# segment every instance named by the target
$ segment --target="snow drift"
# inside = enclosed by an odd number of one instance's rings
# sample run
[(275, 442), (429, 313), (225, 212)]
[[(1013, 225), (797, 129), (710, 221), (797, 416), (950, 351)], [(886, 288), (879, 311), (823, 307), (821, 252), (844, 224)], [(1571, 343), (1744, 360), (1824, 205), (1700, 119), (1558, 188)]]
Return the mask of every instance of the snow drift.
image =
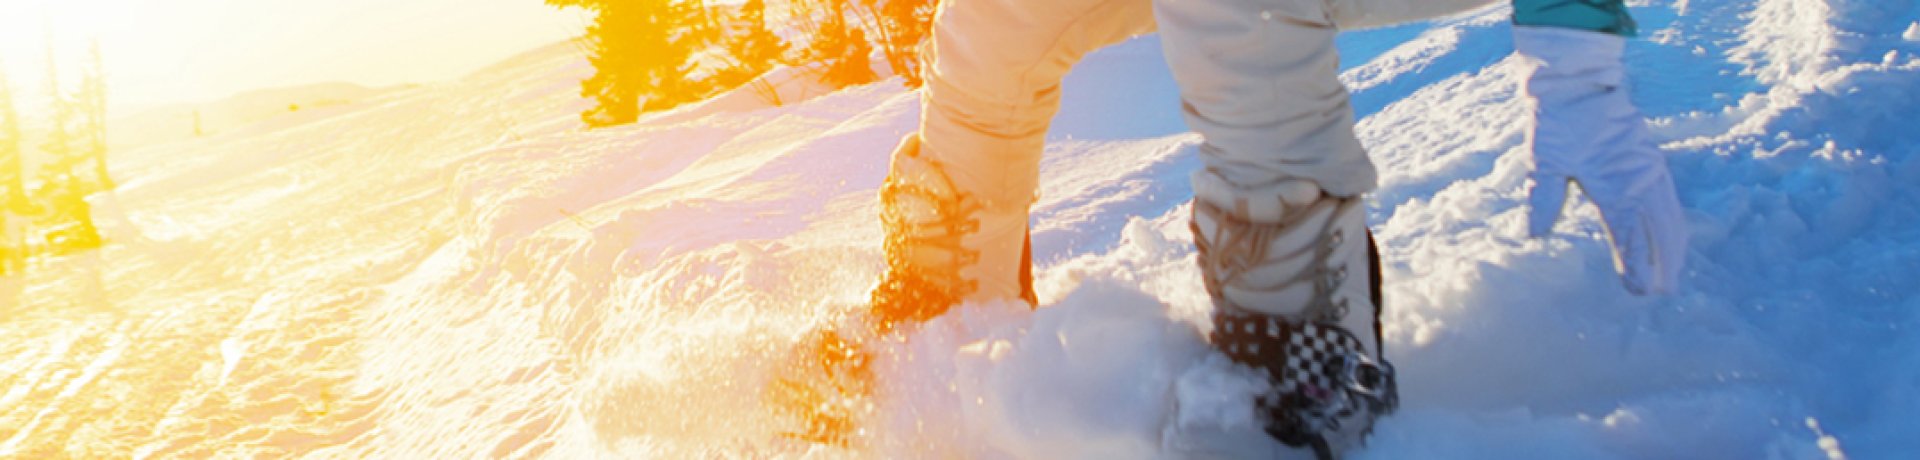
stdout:
[[(1236, 388), (1231, 371), (1201, 346), (1206, 307), (1184, 222), (1193, 159), (1155, 38), (1146, 36), (1094, 54), (1068, 78), (1063, 111), (1050, 136), (1033, 236), (1042, 309), (970, 304), (887, 349), (868, 444), (853, 451), (780, 442), (759, 400), (780, 353), (804, 332), (859, 304), (880, 268), (875, 196), (891, 146), (916, 123), (919, 98), (890, 81), (823, 94), (796, 79), (787, 106), (757, 105), (737, 94), (619, 128), (581, 131), (573, 91), (584, 64), (554, 47), (467, 77), (120, 155), (126, 232), (97, 259), (58, 261), (38, 276), (64, 280), (97, 277), (106, 290), (37, 282), (0, 325), (0, 457), (279, 455), (427, 458), (452, 457), (1155, 457), (1174, 392), (1193, 405)], [(1634, 7), (1646, 35), (1628, 45), (1634, 95), (1663, 137), (1694, 234), (1681, 291), (1666, 298), (1632, 298), (1618, 286), (1592, 206), (1575, 205), (1550, 239), (1524, 238), (1523, 63), (1511, 57), (1504, 9), (1342, 36), (1362, 136), (1383, 174), (1368, 214), (1385, 256), (1387, 353), (1402, 371), (1403, 411), (1381, 423), (1363, 458), (1898, 458), (1920, 447), (1910, 435), (1920, 424), (1920, 284), (1920, 163), (1911, 119), (1920, 114), (1920, 46), (1910, 38), (1920, 1), (1651, 0)]]

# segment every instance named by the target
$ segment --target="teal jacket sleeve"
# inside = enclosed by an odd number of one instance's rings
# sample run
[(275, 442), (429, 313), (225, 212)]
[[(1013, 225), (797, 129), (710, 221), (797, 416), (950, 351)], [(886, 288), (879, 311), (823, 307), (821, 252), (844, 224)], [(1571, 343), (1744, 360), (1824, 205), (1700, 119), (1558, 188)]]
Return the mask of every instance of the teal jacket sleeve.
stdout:
[(1513, 20), (1516, 25), (1527, 26), (1572, 28), (1632, 37), (1637, 33), (1636, 26), (1623, 0), (1513, 0)]

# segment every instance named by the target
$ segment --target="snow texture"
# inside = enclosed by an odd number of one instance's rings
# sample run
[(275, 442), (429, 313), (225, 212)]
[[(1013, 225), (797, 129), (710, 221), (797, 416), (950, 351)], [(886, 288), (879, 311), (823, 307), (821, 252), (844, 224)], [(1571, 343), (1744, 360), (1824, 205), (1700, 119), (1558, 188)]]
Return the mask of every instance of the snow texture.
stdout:
[[(139, 312), (4, 323), (0, 411), (16, 428), (0, 431), (0, 455), (157, 456), (313, 454), (330, 457), (799, 457), (1160, 458), (1167, 425), (1249, 426), (1251, 414), (1234, 408), (1258, 387), (1202, 345), (1207, 309), (1185, 223), (1188, 174), (1198, 166), (1153, 35), (1097, 52), (1068, 76), (1061, 115), (1050, 134), (1032, 233), (1041, 305), (965, 305), (906, 339), (879, 345), (881, 384), (862, 446), (851, 450), (779, 442), (761, 399), (780, 355), (805, 332), (859, 306), (881, 267), (876, 197), (892, 146), (916, 125), (920, 98), (892, 81), (828, 92), (800, 70), (778, 70), (765, 85), (612, 129), (581, 130), (574, 86), (587, 69), (566, 47), (550, 47), (455, 81), (385, 93), (366, 101), (289, 114), (213, 136), (146, 147), (117, 157), (124, 188), (102, 219), (112, 241), (108, 281), (140, 285), (110, 294)], [(1680, 292), (1656, 299), (1628, 296), (1613, 272), (1598, 213), (1578, 198), (1549, 239), (1526, 238), (1523, 64), (1512, 56), (1505, 8), (1341, 36), (1362, 137), (1383, 175), (1367, 213), (1386, 263), (1385, 350), (1399, 370), (1404, 405), (1354, 458), (1775, 458), (1905, 458), (1920, 450), (1920, 256), (1920, 69), (1915, 0), (1651, 0), (1631, 2), (1645, 34), (1627, 47), (1632, 89), (1667, 151), (1692, 231)], [(124, 391), (140, 378), (172, 382), (166, 391)]]

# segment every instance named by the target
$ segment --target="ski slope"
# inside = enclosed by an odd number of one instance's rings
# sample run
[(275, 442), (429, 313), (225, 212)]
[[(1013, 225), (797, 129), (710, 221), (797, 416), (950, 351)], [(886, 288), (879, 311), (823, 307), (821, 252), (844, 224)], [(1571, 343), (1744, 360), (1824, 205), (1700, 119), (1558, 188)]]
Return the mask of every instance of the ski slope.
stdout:
[[(217, 134), (117, 153), (121, 192), (95, 207), (112, 244), (98, 254), (43, 263), (30, 277), (0, 280), (23, 301), (0, 307), (0, 458), (278, 456), (377, 458), (863, 457), (1160, 458), (1163, 421), (1183, 416), (1234, 418), (1233, 410), (1179, 412), (1235, 390), (1234, 374), (1200, 344), (1206, 308), (1185, 223), (1188, 173), (1198, 168), (1155, 37), (1145, 36), (1094, 54), (1071, 74), (1048, 147), (1032, 224), (1041, 308), (970, 304), (881, 349), (881, 387), (862, 448), (845, 450), (780, 442), (760, 400), (780, 355), (804, 332), (858, 306), (881, 268), (876, 196), (893, 145), (916, 124), (920, 99), (894, 81), (830, 91), (789, 70), (769, 77), (786, 106), (737, 93), (612, 129), (581, 130), (576, 82), (591, 71), (568, 45), (538, 49), (461, 79), (380, 93), (362, 101), (295, 112)], [(1361, 458), (1856, 458), (1905, 458), (1920, 447), (1920, 287), (1920, 130), (1920, 2), (1909, 0), (1648, 0), (1633, 3), (1644, 34), (1627, 48), (1634, 94), (1665, 144), (1692, 230), (1688, 270), (1677, 295), (1636, 299), (1620, 288), (1592, 205), (1575, 205), (1550, 239), (1524, 237), (1523, 62), (1513, 57), (1503, 7), (1427, 23), (1344, 34), (1340, 40), (1363, 138), (1383, 176), (1368, 209), (1385, 261), (1387, 353), (1401, 372), (1403, 411), (1383, 421)]]

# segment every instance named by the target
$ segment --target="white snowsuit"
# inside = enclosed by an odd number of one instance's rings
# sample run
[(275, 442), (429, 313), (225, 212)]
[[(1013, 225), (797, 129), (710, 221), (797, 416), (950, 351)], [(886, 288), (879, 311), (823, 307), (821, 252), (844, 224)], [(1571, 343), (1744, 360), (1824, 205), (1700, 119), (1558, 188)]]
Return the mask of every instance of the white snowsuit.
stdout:
[[(1203, 273), (1229, 273), (1209, 281), (1217, 302), (1242, 310), (1301, 321), (1318, 307), (1361, 340), (1366, 355), (1381, 358), (1370, 291), (1364, 209), (1356, 198), (1375, 187), (1376, 173), (1356, 136), (1348, 92), (1337, 79), (1338, 57), (1333, 40), (1339, 29), (1377, 26), (1430, 18), (1489, 4), (1492, 0), (945, 0), (936, 14), (927, 60), (921, 125), (896, 149), (882, 200), (888, 231), (889, 275), (908, 282), (883, 281), (874, 298), (882, 316), (925, 319), (945, 308), (896, 299), (944, 300), (941, 294), (898, 294), (900, 286), (934, 284), (932, 291), (955, 293), (963, 302), (1022, 299), (1023, 247), (1046, 131), (1060, 104), (1060, 84), (1067, 71), (1087, 53), (1156, 28), (1180, 91), (1185, 119), (1205, 140), (1198, 150), (1206, 167), (1194, 177), (1196, 239), (1218, 244), (1213, 258), (1202, 255)], [(1270, 441), (1233, 455), (1267, 456), (1286, 449)], [(1259, 227), (1309, 230), (1269, 233)], [(1360, 267), (1351, 283), (1345, 267)]]
[[(1201, 150), (1208, 171), (1223, 188), (1209, 187), (1201, 193), (1233, 194), (1235, 188), (1263, 187), (1283, 178), (1308, 178), (1332, 195), (1356, 196), (1374, 188), (1376, 173), (1353, 132), (1353, 117), (1346, 89), (1337, 81), (1338, 59), (1332, 41), (1338, 29), (1368, 27), (1430, 18), (1488, 4), (1493, 0), (945, 0), (936, 15), (928, 56), (920, 132), (904, 141), (894, 156), (894, 178), (904, 182), (930, 182), (926, 164), (939, 164), (955, 188), (980, 200), (979, 229), (964, 244), (980, 251), (978, 263), (963, 267), (963, 278), (979, 281), (969, 300), (1018, 299), (1021, 291), (1018, 279), (1028, 210), (1035, 197), (1045, 133), (1060, 104), (1059, 84), (1070, 68), (1087, 53), (1156, 28), (1156, 16), (1167, 57), (1180, 88), (1186, 120), (1206, 141)], [(902, 162), (917, 157), (926, 162)]]

